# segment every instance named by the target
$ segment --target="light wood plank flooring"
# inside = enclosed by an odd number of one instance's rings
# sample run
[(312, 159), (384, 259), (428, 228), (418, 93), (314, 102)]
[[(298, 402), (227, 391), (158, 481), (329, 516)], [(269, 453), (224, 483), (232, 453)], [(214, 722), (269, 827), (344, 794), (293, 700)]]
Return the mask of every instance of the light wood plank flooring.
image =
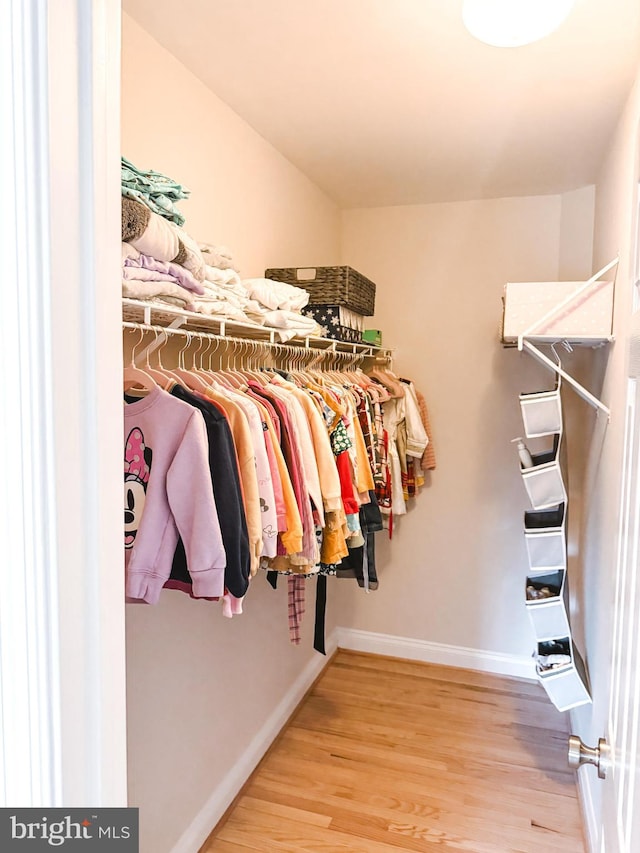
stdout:
[(202, 848), (202, 853), (245, 853), (249, 851), (287, 851), (291, 853), (396, 853), (410, 851), (449, 853), (585, 853), (574, 775), (566, 766), (567, 717), (554, 710), (539, 684), (469, 671), (342, 651), (333, 659), (250, 780), (231, 811)]

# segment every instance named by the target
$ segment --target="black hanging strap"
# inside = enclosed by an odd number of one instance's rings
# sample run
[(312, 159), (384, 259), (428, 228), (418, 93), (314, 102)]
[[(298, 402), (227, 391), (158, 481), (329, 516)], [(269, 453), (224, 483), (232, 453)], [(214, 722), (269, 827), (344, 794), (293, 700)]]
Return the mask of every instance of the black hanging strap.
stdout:
[(274, 590), (277, 589), (278, 572), (270, 570), (266, 574), (266, 578), (268, 582)]
[(325, 626), (326, 608), (327, 586), (327, 576), (320, 573), (317, 577), (315, 614), (314, 643), (314, 649), (320, 653), (326, 656), (325, 643)]

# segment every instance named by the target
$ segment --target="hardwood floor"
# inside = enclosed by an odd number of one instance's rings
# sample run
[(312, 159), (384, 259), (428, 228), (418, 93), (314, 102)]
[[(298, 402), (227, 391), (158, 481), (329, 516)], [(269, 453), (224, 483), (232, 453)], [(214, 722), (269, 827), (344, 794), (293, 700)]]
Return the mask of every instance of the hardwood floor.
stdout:
[(574, 773), (567, 768), (567, 717), (554, 709), (539, 684), (469, 671), (339, 651), (246, 786), (226, 820), (219, 825), (203, 847), (201, 853), (245, 853), (249, 851), (287, 851), (291, 853), (396, 853), (410, 851), (449, 853), (584, 853), (583, 841)]

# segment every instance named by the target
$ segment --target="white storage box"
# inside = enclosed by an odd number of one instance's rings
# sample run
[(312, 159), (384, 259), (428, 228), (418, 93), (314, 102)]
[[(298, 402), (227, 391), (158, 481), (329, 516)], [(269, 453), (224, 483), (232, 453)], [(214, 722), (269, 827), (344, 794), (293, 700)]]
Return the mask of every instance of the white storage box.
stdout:
[[(540, 682), (546, 691), (550, 699), (559, 711), (565, 711), (591, 702), (588, 679), (584, 663), (570, 636), (566, 636), (553, 642), (553, 646), (561, 646), (571, 658), (571, 662), (561, 668), (542, 670), (538, 664), (537, 671)], [(538, 653), (543, 655), (550, 644), (546, 642), (539, 642), (538, 647)]]
[(607, 339), (612, 336), (613, 299), (614, 285), (612, 281), (594, 281), (581, 294), (542, 324), (536, 325), (551, 311), (558, 306), (569, 296), (584, 286), (586, 282), (511, 282), (506, 284), (504, 298), (503, 343), (516, 343), (519, 335), (531, 330), (526, 336), (532, 340), (551, 341), (566, 339), (576, 343)]
[[(566, 571), (561, 570), (542, 575), (528, 576), (526, 582), (526, 606), (537, 640), (543, 640), (570, 635), (570, 627), (568, 615), (568, 586), (566, 582)], [(553, 593), (548, 597), (535, 598), (543, 592)]]
[(524, 516), (525, 539), (530, 569), (537, 572), (563, 569), (567, 569), (566, 517), (565, 504), (561, 503), (556, 507), (546, 510), (539, 510), (525, 511)]
[(537, 437), (562, 432), (563, 423), (560, 393), (560, 380), (555, 390), (549, 391), (520, 394), (520, 405), (525, 434), (527, 438)]
[(545, 509), (561, 503), (566, 503), (567, 497), (560, 464), (561, 432), (554, 436), (552, 450), (532, 454), (533, 466), (528, 468), (521, 467), (522, 478), (533, 509)]

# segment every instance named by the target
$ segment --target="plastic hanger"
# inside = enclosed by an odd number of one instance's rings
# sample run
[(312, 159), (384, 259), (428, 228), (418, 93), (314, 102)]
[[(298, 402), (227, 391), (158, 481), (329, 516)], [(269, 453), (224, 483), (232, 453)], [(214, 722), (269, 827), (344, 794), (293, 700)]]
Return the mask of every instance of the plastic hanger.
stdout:
[[(233, 349), (233, 360), (232, 364), (228, 364), (227, 368), (221, 372), (222, 376), (234, 390), (243, 390), (247, 384), (248, 378), (246, 370), (241, 370), (236, 368), (236, 357), (237, 353), (236, 346), (236, 342), (234, 342)], [(241, 354), (244, 350), (245, 342), (238, 342), (237, 347)], [(247, 353), (250, 351), (247, 348)], [(256, 378), (252, 376), (251, 379)]]
[(239, 372), (248, 379), (252, 379), (261, 384), (265, 384), (265, 376), (268, 372), (265, 374), (265, 367), (261, 372), (258, 368), (258, 354), (260, 351), (261, 343), (255, 342), (251, 342), (247, 345), (251, 348), (248, 350), (249, 364)]
[[(194, 356), (194, 367), (192, 371), (204, 381), (210, 388), (214, 383), (215, 378), (212, 364), (212, 360), (213, 354), (218, 350), (218, 339), (213, 337), (206, 337), (207, 345), (203, 352), (201, 347)], [(208, 367), (205, 368), (204, 363), (205, 355), (208, 355)], [(197, 354), (199, 357), (199, 364), (195, 367), (195, 358)], [(212, 343), (216, 344), (211, 353)]]
[(133, 346), (131, 354), (131, 363), (124, 368), (123, 378), (124, 384), (124, 391), (137, 390), (143, 389), (149, 391), (159, 387), (153, 376), (136, 366), (135, 361), (135, 354), (136, 350), (144, 338), (144, 330), (141, 330), (141, 335), (139, 341)]
[[(185, 365), (184, 358), (184, 353), (190, 346), (194, 337), (191, 332), (187, 332), (187, 341), (184, 347), (179, 351), (178, 358), (178, 367), (171, 371), (187, 389), (198, 391), (206, 391), (209, 387), (209, 383), (207, 382), (193, 370), (188, 370)], [(195, 366), (195, 353), (194, 355), (194, 368)]]
[(387, 369), (383, 369), (375, 367), (370, 370), (369, 375), (380, 383), (389, 391), (391, 398), (402, 398), (404, 395), (404, 391), (397, 377)]
[[(163, 389), (168, 391), (176, 382), (175, 378), (168, 372), (163, 369), (160, 357), (160, 351), (162, 347), (166, 345), (168, 338), (167, 334), (163, 330), (163, 342), (157, 347), (158, 363), (158, 367), (154, 368), (150, 365), (149, 356), (149, 347), (146, 351), (146, 357), (144, 367), (144, 371), (150, 375)], [(158, 340), (160, 330), (154, 328), (155, 340)]]

